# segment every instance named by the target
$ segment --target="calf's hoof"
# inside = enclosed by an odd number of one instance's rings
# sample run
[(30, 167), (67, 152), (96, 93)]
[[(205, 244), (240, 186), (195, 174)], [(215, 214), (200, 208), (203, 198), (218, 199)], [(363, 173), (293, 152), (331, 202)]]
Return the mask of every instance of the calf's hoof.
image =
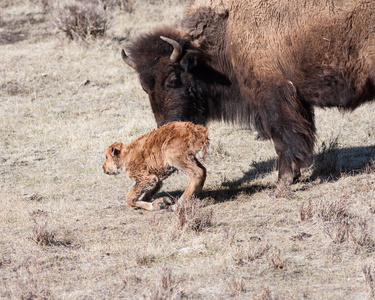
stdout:
[(159, 198), (154, 201), (153, 200), (153, 205), (155, 208), (155, 210), (160, 210), (169, 208), (170, 206), (174, 204), (174, 202), (171, 198), (167, 197), (163, 197)]
[(166, 203), (160, 202), (158, 204), (160, 210), (165, 209), (168, 207), (164, 204)]
[(163, 203), (168, 206), (173, 205), (175, 202), (173, 198), (168, 197), (164, 196), (166, 197), (163, 197)]

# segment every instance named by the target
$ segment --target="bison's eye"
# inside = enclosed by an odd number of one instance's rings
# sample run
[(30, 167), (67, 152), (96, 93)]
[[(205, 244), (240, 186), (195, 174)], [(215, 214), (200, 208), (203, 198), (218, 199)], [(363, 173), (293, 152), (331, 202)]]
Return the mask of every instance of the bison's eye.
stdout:
[(105, 156), (105, 159), (108, 160), (108, 158), (109, 157)]
[(166, 82), (166, 87), (169, 88), (175, 88), (180, 85), (180, 80), (177, 76), (173, 74), (174, 75), (170, 76)]

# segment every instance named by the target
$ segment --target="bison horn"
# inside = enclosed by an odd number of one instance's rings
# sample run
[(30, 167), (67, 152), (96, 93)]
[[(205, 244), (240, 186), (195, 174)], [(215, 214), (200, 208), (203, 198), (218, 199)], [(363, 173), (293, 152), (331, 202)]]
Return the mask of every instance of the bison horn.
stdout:
[(126, 54), (124, 50), (125, 49), (122, 49), (121, 54), (122, 58), (126, 64), (134, 69), (135, 69), (135, 64), (133, 60), (129, 57)]
[(174, 63), (178, 61), (182, 53), (182, 48), (180, 44), (176, 41), (172, 39), (165, 37), (161, 36), (160, 38), (171, 45), (174, 49), (170, 57), (170, 60)]

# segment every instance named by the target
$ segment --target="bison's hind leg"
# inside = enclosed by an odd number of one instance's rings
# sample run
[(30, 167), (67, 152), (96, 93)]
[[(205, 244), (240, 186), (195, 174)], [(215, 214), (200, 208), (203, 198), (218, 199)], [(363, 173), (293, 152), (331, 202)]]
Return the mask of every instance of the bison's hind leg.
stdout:
[(267, 94), (263, 95), (263, 100), (260, 113), (263, 117), (262, 123), (265, 124), (263, 130), (267, 133), (266, 135), (272, 139), (279, 159), (279, 172), (278, 181), (275, 193), (276, 196), (282, 195), (282, 191), (286, 190), (289, 186), (299, 178), (301, 174), (300, 169), (306, 166), (310, 163), (313, 152), (315, 137), (314, 112), (312, 106), (301, 97), (292, 82), (288, 81), (282, 81), (269, 87)]

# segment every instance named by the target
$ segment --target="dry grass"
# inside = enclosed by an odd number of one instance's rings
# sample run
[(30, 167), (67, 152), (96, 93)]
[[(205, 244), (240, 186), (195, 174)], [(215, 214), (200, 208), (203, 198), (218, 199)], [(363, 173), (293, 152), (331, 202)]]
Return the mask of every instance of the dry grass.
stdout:
[(136, 2), (136, 0), (104, 0), (102, 1), (101, 1), (106, 9), (114, 9), (118, 8), (122, 10), (130, 13), (134, 11), (134, 6)]
[(38, 222), (34, 217), (33, 219), (34, 225), (32, 231), (32, 235), (31, 239), (38, 245), (43, 246), (48, 246), (54, 244), (55, 240), (55, 234), (54, 232), (47, 229), (47, 219), (43, 220), (44, 221)]
[(192, 197), (183, 201), (176, 201), (174, 213), (176, 226), (174, 226), (178, 231), (185, 230), (191, 230), (195, 232), (200, 232), (209, 227), (213, 224), (213, 208), (204, 208), (204, 204), (201, 199), (196, 197)]
[(227, 290), (229, 294), (233, 297), (240, 297), (241, 293), (245, 292), (245, 281), (242, 277), (240, 278), (232, 278), (227, 280)]
[(346, 242), (352, 243), (357, 251), (362, 251), (375, 252), (375, 243), (374, 238), (369, 231), (368, 223), (368, 219), (351, 213), (349, 209), (348, 204), (344, 199), (335, 200), (328, 200), (324, 198), (313, 205), (311, 199), (306, 206), (303, 204), (300, 209), (300, 213), (301, 221), (306, 221), (310, 220), (321, 221), (325, 233), (334, 243), (339, 244)]
[(144, 298), (152, 300), (172, 300), (181, 298), (182, 292), (179, 288), (180, 282), (174, 277), (170, 268), (165, 266), (161, 266), (157, 271), (156, 269), (155, 279), (152, 284), (148, 286), (148, 293)]
[(109, 25), (109, 20), (106, 12), (104, 9), (103, 5), (86, 2), (69, 1), (61, 5), (54, 6), (52, 13), (52, 18), (53, 24), (71, 40), (78, 39), (85, 39), (102, 37), (106, 31)]
[(367, 295), (367, 299), (371, 300), (375, 299), (375, 288), (374, 273), (372, 266), (368, 265), (366, 265), (362, 268), (365, 279), (368, 294)]
[[(123, 199), (133, 182), (124, 177), (109, 178), (101, 171), (106, 147), (114, 141), (128, 142), (156, 127), (147, 97), (140, 86), (136, 74), (122, 62), (120, 52), (126, 45), (130, 37), (160, 25), (173, 23), (183, 12), (183, 1), (161, 1), (107, 2), (107, 12), (111, 17), (110, 25), (102, 39), (87, 39), (87, 43), (69, 42), (52, 23), (50, 16), (52, 2), (32, 0), (0, 1), (0, 160), (0, 298), (7, 299), (309, 299), (371, 299), (374, 293), (375, 188), (375, 166), (374, 102), (344, 115), (335, 110), (316, 110), (318, 141), (313, 166), (302, 171), (302, 182), (294, 185), (285, 196), (276, 199), (270, 195), (277, 177), (275, 152), (272, 143), (258, 140), (249, 132), (220, 123), (211, 123), (209, 128), (212, 147), (206, 159), (207, 179), (201, 200), (193, 199), (185, 204), (193, 205), (174, 212), (163, 211), (151, 213), (131, 209)], [(159, 196), (179, 197), (189, 181), (180, 173), (167, 179)]]
[(35, 299), (47, 300), (52, 298), (52, 293), (49, 287), (50, 282), (47, 277), (40, 276), (43, 272), (40, 266), (36, 265), (27, 265), (25, 266), (21, 266), (16, 272), (18, 279), (14, 290), (9, 290), (9, 298), (14, 299), (20, 299), (24, 300)]

